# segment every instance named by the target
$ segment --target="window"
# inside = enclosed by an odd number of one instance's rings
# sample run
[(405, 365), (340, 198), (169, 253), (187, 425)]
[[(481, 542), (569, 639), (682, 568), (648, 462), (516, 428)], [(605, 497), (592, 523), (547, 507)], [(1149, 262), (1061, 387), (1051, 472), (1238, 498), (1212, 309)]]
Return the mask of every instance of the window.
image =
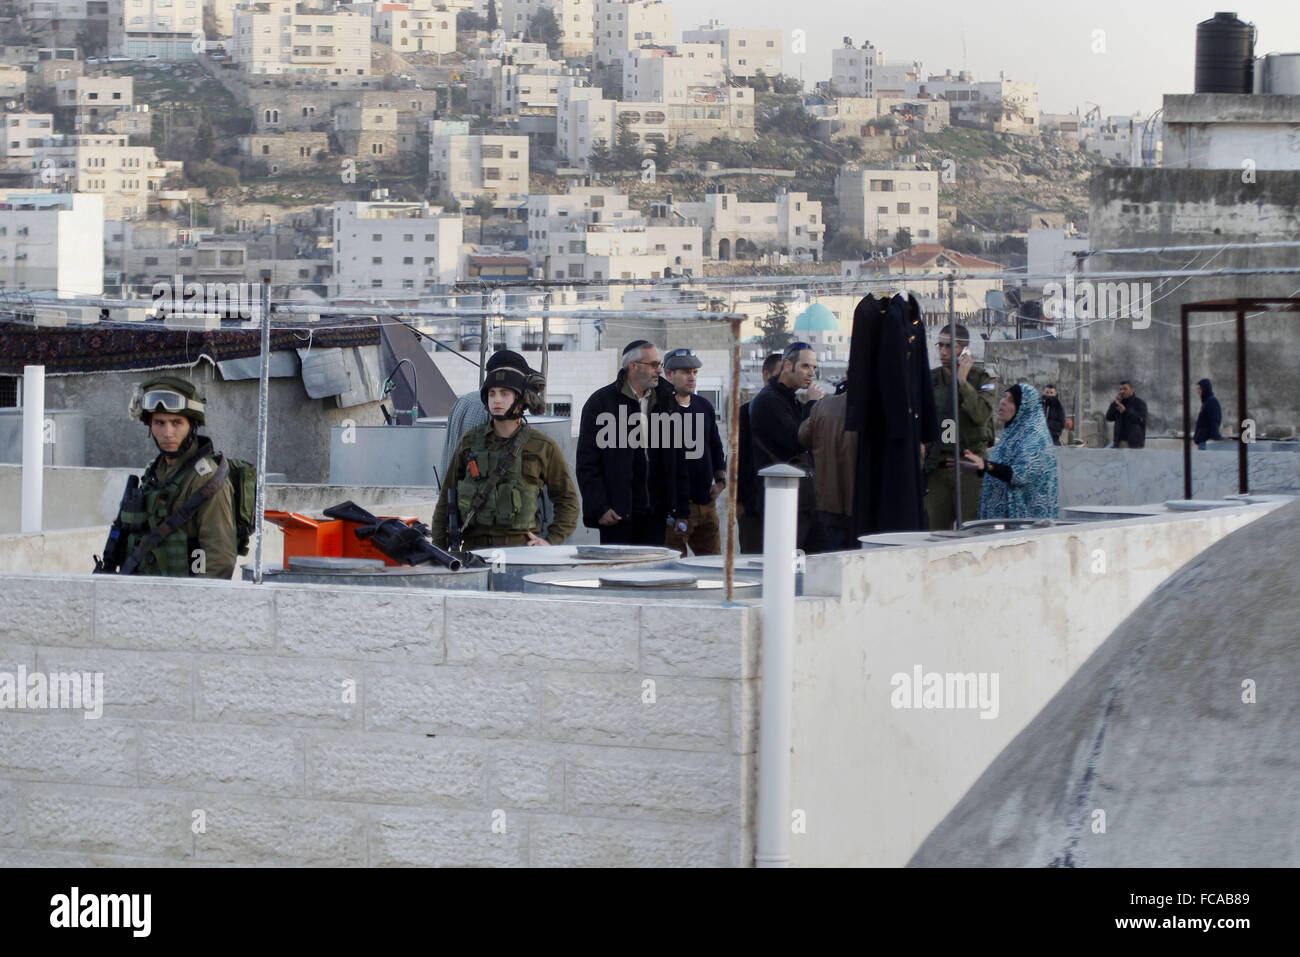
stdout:
[(499, 144), (483, 144), (482, 149), (482, 156), (484, 159), (493, 158), (502, 158), (503, 154), (503, 147)]
[(436, 241), (436, 235), (431, 233), (423, 235), (426, 242), (432, 242)]
[(413, 265), (414, 261), (414, 257), (403, 257), (403, 265)]
[(372, 241), (377, 242), (382, 241), (382, 234), (377, 233), (372, 235)]
[(889, 208), (886, 206), (877, 206), (877, 214), (886, 214), (889, 212)]
[(378, 279), (371, 279), (371, 288), (382, 288), (382, 280)]
[(378, 265), (382, 264), (383, 260), (382, 256), (373, 256), (372, 259), (372, 264)]
[(435, 257), (429, 256), (424, 257), (424, 265), (430, 265), (435, 264), (436, 260)]
[(931, 190), (932, 186), (931, 182), (923, 182), (919, 184), (919, 189), (922, 191), (927, 191)]
[(414, 287), (414, 281), (410, 279), (403, 279), (402, 282), (402, 288), (406, 289), (410, 289)]
[(918, 208), (921, 215), (928, 215), (930, 212), (930, 207), (923, 206)]
[(910, 203), (899, 203), (897, 207), (897, 211), (899, 215), (910, 215)]

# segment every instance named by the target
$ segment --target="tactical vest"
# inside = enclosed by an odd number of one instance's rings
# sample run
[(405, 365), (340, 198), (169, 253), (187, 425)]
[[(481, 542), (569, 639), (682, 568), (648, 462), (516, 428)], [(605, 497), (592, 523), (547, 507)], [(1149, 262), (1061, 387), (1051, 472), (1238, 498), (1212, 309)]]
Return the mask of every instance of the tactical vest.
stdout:
[[(130, 555), (145, 537), (167, 519), (186, 500), (180, 497), (182, 488), (187, 485), (186, 479), (192, 472), (197, 459), (176, 471), (166, 482), (160, 483), (155, 474), (157, 462), (150, 466), (140, 487), (141, 503), (139, 511), (123, 509), (121, 516), (123, 529), (128, 533), (125, 554)], [(170, 535), (144, 556), (135, 574), (170, 576), (188, 576), (192, 574), (191, 555), (198, 543), (190, 541), (182, 529)]]
[[(472, 517), (472, 524), (464, 529), (468, 536), (475, 527), (503, 530), (526, 531), (537, 527), (538, 503), (540, 488), (525, 481), (522, 472), (522, 462), (528, 438), (526, 434), (520, 441), (520, 451), (503, 477)], [(504, 458), (508, 442), (491, 449), (487, 443), (488, 426), (473, 431), (467, 454), (477, 461), (479, 477), (474, 479), (467, 470), (457, 483), (460, 510), (463, 517), (468, 518), (472, 502), (482, 486), (495, 471), (499, 462)], [(521, 431), (531, 427), (521, 424)]]

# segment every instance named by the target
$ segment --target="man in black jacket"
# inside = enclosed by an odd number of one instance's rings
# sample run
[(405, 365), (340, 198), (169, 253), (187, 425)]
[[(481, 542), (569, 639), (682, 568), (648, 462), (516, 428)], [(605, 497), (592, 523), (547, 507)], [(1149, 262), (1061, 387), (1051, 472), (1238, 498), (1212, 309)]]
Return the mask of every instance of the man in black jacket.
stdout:
[[(739, 433), (737, 495), (738, 536), (741, 553), (760, 553), (763, 549), (762, 509), (763, 503), (763, 489), (755, 467), (749, 410), (752, 403), (748, 401), (739, 408)], [(766, 355), (761, 368), (762, 383), (765, 388), (780, 367), (783, 356), (779, 351)]]
[(1204, 378), (1197, 383), (1197, 392), (1203, 402), (1197, 420), (1193, 439), (1199, 450), (1205, 450), (1208, 440), (1218, 440), (1222, 438), (1221, 431), (1222, 411), (1220, 403), (1213, 391), (1211, 380)]
[(584, 525), (599, 529), (601, 544), (663, 545), (670, 523), (684, 532), (690, 513), (684, 446), (663, 441), (664, 437), (685, 434), (679, 422), (676, 431), (664, 424), (666, 416), (681, 416), (672, 385), (659, 375), (662, 365), (657, 347), (645, 340), (636, 340), (624, 348), (622, 368), (614, 382), (594, 392), (583, 406), (576, 459), (576, 476), (581, 494)]
[(1144, 448), (1145, 442), (1145, 432), (1147, 420), (1147, 407), (1144, 401), (1135, 395), (1135, 391), (1128, 380), (1121, 381), (1117, 397), (1112, 402), (1106, 414), (1106, 420), (1115, 422), (1112, 443), (1115, 448), (1126, 447), (1136, 449)]
[(1065, 412), (1057, 393), (1057, 388), (1053, 383), (1044, 387), (1042, 403), (1048, 429), (1054, 445), (1060, 446), (1060, 436), (1065, 426), (1066, 417)]
[[(791, 464), (804, 469), (809, 473), (799, 484), (798, 523), (796, 537), (796, 546), (808, 553), (822, 550), (823, 534), (816, 513), (816, 505), (811, 474), (813, 466), (811, 453), (800, 444), (798, 436), (800, 426), (809, 413), (813, 404), (824, 396), (824, 391), (814, 379), (817, 368), (816, 354), (808, 343), (794, 342), (783, 351), (780, 370), (751, 402), (749, 411), (755, 468), (759, 471), (773, 464)], [(801, 405), (796, 395), (797, 389), (806, 389), (809, 402)]]

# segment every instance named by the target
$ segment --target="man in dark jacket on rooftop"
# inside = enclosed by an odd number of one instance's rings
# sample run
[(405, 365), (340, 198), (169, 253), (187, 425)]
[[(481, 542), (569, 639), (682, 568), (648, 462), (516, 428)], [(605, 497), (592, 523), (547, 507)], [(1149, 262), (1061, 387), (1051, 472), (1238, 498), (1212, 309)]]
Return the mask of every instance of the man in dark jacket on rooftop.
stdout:
[(657, 346), (639, 339), (624, 348), (622, 368), (614, 382), (594, 392), (583, 406), (576, 458), (576, 476), (582, 500), (583, 521), (587, 527), (599, 529), (601, 544), (664, 545), (669, 523), (685, 531), (690, 512), (688, 478), (684, 462), (686, 449), (675, 437), (685, 436), (685, 429), (673, 386), (659, 375), (662, 364)]
[(1218, 440), (1222, 439), (1221, 430), (1222, 412), (1220, 402), (1214, 394), (1211, 382), (1208, 378), (1204, 378), (1197, 383), (1197, 391), (1202, 400), (1202, 405), (1197, 419), (1194, 436), (1194, 440), (1199, 450), (1205, 450), (1208, 440)]
[(1119, 392), (1108, 408), (1105, 420), (1115, 422), (1112, 445), (1116, 448), (1128, 448), (1137, 449), (1144, 448), (1148, 410), (1145, 402), (1137, 396), (1131, 384), (1126, 379), (1120, 383)]

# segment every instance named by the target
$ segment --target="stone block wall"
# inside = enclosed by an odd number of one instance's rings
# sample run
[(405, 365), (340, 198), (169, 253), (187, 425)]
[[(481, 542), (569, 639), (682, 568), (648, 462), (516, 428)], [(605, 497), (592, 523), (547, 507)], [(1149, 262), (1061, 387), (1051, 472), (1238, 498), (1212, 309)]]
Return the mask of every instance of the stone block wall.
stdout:
[(0, 863), (7, 865), (223, 865), (360, 866), (748, 865), (752, 863), (758, 623), (757, 609), (673, 602), (642, 605), (411, 590), (0, 574), (0, 672), (103, 672), (103, 716), (89, 721), (77, 710), (0, 710)]

